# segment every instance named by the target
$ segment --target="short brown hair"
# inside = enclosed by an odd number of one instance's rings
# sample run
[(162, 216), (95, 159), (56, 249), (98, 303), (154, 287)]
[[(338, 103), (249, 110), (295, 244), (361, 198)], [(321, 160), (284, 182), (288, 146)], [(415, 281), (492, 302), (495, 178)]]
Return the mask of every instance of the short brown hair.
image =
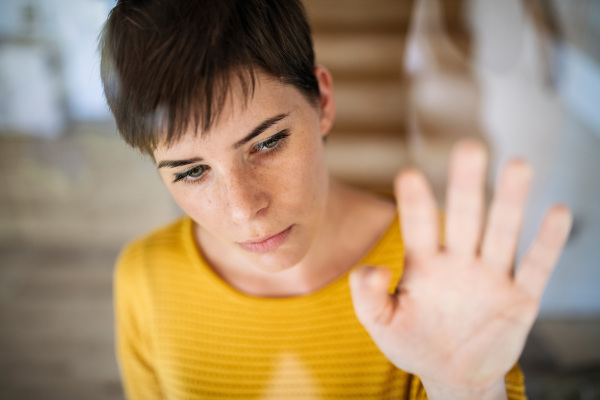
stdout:
[(107, 101), (116, 121), (119, 132), (127, 143), (143, 152), (151, 155), (162, 139), (169, 144), (181, 137), (190, 126), (207, 131), (219, 116), (234, 79), (238, 78), (247, 99), (253, 94), (256, 71), (263, 71), (284, 83), (293, 85), (312, 101), (319, 98), (318, 83), (314, 75), (314, 54), (310, 29), (300, 0), (119, 0), (111, 12), (100, 36), (101, 76)]

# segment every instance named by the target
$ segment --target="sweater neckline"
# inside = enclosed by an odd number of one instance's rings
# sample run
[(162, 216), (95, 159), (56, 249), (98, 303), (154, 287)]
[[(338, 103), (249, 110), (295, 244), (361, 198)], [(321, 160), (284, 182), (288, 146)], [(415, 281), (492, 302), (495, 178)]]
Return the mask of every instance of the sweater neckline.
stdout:
[[(403, 251), (403, 246), (400, 242), (399, 225), (399, 216), (396, 212), (396, 215), (385, 231), (371, 248), (357, 263), (336, 279), (312, 292), (296, 296), (280, 297), (266, 297), (249, 294), (241, 291), (232, 286), (220, 277), (208, 264), (195, 240), (194, 221), (189, 217), (183, 217), (180, 234), (189, 258), (197, 269), (203, 272), (206, 278), (208, 279), (222, 291), (226, 292), (230, 297), (249, 302), (266, 305), (285, 304), (301, 304), (320, 300), (341, 289), (349, 288), (348, 279), (351, 272), (363, 265), (379, 265), (391, 268), (394, 277), (389, 288), (392, 293), (402, 272), (402, 265), (381, 265), (378, 255), (386, 253), (386, 249), (391, 246), (393, 250)], [(393, 240), (399, 241), (396, 247)], [(395, 235), (394, 231), (399, 231)]]

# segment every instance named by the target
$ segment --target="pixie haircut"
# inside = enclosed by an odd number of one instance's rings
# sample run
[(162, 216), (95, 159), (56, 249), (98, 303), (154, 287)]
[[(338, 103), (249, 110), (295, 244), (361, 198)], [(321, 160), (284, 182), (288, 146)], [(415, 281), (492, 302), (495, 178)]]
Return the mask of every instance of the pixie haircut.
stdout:
[(318, 83), (314, 75), (314, 54), (310, 30), (303, 6), (299, 0), (119, 0), (110, 13), (100, 36), (101, 76), (107, 102), (115, 118), (120, 134), (129, 145), (151, 155), (159, 144), (171, 145), (190, 129), (204, 133), (210, 129), (218, 118), (235, 80), (240, 83), (246, 102), (254, 93), (257, 72), (262, 72), (297, 88), (311, 103), (319, 99)]

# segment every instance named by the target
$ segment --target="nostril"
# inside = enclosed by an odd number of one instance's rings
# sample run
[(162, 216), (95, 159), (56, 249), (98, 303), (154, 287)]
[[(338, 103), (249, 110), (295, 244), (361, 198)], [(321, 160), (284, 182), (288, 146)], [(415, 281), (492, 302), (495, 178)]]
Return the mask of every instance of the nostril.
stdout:
[(258, 216), (262, 216), (265, 215), (267, 211), (267, 207), (266, 206), (258, 210), (259, 211), (255, 214)]

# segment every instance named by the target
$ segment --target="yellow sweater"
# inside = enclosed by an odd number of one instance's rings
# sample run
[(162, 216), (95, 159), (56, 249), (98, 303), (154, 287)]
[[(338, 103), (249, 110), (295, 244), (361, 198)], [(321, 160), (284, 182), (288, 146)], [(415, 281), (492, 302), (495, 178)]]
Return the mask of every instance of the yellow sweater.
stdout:
[[(419, 379), (394, 367), (378, 349), (355, 317), (346, 275), (317, 292), (304, 296), (280, 299), (259, 298), (240, 293), (221, 280), (207, 265), (195, 244), (191, 219), (184, 218), (129, 245), (120, 256), (115, 273), (115, 297), (118, 358), (127, 397), (132, 400), (171, 399), (412, 399), (425, 399), (426, 395)], [(392, 269), (396, 283), (402, 273), (402, 248), (397, 219), (375, 247), (358, 264), (384, 265)], [(509, 399), (524, 399), (523, 378), (516, 367), (506, 378)]]

